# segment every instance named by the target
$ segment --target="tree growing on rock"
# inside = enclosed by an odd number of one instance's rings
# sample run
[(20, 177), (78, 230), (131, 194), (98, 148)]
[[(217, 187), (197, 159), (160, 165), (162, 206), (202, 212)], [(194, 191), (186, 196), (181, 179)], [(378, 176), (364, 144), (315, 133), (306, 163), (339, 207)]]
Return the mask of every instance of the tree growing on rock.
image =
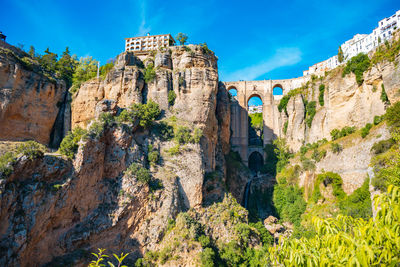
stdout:
[(175, 38), (180, 42), (180, 45), (184, 45), (186, 42), (188, 38), (188, 36), (186, 34), (182, 33), (178, 33)]
[(341, 64), (344, 60), (344, 54), (342, 50), (341, 46), (339, 46), (338, 53), (338, 60)]

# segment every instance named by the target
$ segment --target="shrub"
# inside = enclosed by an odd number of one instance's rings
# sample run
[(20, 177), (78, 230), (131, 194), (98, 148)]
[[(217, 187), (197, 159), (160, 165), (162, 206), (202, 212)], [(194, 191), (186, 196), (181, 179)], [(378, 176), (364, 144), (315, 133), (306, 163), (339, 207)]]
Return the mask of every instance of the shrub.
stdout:
[(167, 151), (171, 156), (178, 155), (180, 152), (180, 146), (181, 145), (177, 144), (176, 145), (167, 150)]
[(384, 84), (381, 85), (382, 89), (380, 98), (383, 103), (391, 104), (390, 103), (384, 87)]
[(307, 103), (306, 108), (306, 116), (305, 121), (308, 127), (310, 128), (312, 124), (313, 119), (316, 113), (316, 103), (315, 101), (311, 101)]
[(284, 124), (283, 131), (284, 134), (288, 133), (287, 132), (288, 125), (288, 121), (287, 120)]
[(339, 174), (331, 172), (325, 172), (327, 173), (320, 174), (318, 175), (314, 185), (314, 188), (313, 193), (311, 198), (314, 203), (316, 203), (321, 197), (320, 189), (320, 185), (322, 182), (324, 186), (327, 187), (328, 185), (332, 185), (333, 190), (333, 194), (337, 199), (342, 200), (346, 195), (343, 190), (342, 186), (343, 182), (342, 179)]
[(317, 162), (318, 162), (326, 156), (327, 151), (323, 149), (324, 150), (319, 151), (318, 149), (314, 149), (312, 155), (312, 159), (313, 159)]
[(372, 180), (372, 183), (374, 187), (382, 191), (386, 190), (389, 185), (393, 185), (400, 186), (400, 156), (398, 151), (395, 147), (390, 149), (386, 152), (378, 155), (374, 157), (371, 161), (371, 165), (373, 168), (375, 176)]
[(392, 134), (398, 132), (400, 128), (400, 115), (399, 117), (400, 111), (400, 102), (398, 102), (396, 103), (387, 109), (385, 116), (388, 125)]
[(356, 80), (358, 85), (360, 86), (363, 82), (363, 74), (370, 66), (370, 60), (368, 56), (365, 54), (361, 53), (353, 57), (347, 62), (346, 66), (343, 71), (343, 77), (351, 72), (353, 72), (356, 76)]
[(114, 116), (109, 112), (104, 112), (99, 115), (99, 121), (105, 126), (111, 126), (115, 121)]
[(347, 126), (345, 127), (344, 127), (340, 130), (337, 129), (333, 129), (330, 133), (332, 140), (336, 140), (342, 137), (344, 137), (351, 134), (355, 132), (356, 128), (355, 127), (351, 127)]
[(17, 154), (22, 154), (31, 160), (37, 157), (44, 156), (42, 155), (46, 152), (46, 148), (45, 146), (34, 141), (28, 141), (23, 143), (17, 147)]
[(16, 159), (15, 158), (16, 155), (14, 153), (10, 152), (7, 152), (1, 156), (0, 157), (0, 179), (3, 179), (9, 176), (13, 171), (13, 166), (12, 166)]
[(140, 121), (139, 125), (145, 128), (149, 128), (153, 123), (160, 115), (161, 111), (158, 104), (151, 100), (149, 100), (148, 103), (144, 104), (133, 104), (131, 107), (132, 117), (137, 117)]
[(284, 110), (287, 115), (287, 106), (288, 102), (290, 99), (290, 95), (286, 95), (282, 97), (278, 105), (278, 109), (280, 113), (281, 112)]
[(203, 135), (203, 131), (201, 129), (197, 128), (195, 128), (193, 134), (193, 135), (191, 139), (192, 142), (198, 144), (200, 142), (201, 138)]
[(343, 149), (343, 147), (338, 143), (331, 143), (331, 149), (333, 153), (340, 153)]
[(378, 125), (379, 123), (383, 121), (384, 117), (385, 116), (375, 116), (374, 119), (373, 123), (374, 125)]
[(172, 126), (163, 121), (161, 121), (154, 127), (155, 133), (160, 137), (162, 141), (167, 141), (171, 140), (174, 136), (174, 130)]
[(148, 169), (145, 168), (140, 165), (141, 164), (136, 163), (132, 163), (125, 171), (124, 173), (127, 175), (133, 176), (135, 178), (140, 182), (144, 183), (149, 184), (149, 183), (151, 179), (151, 175)]
[(392, 146), (396, 144), (395, 140), (392, 138), (390, 138), (386, 140), (382, 140), (376, 143), (371, 147), (371, 151), (376, 155), (381, 154), (389, 150)]
[(252, 128), (263, 131), (263, 120), (262, 113), (253, 113), (248, 115), (249, 117), (250, 124)]
[(200, 44), (202, 52), (205, 54), (212, 54), (212, 52), (208, 47), (207, 43), (204, 43)]
[(154, 149), (152, 145), (149, 145), (148, 148), (148, 157), (147, 155), (148, 160), (151, 164), (155, 164), (159, 161), (159, 157), (160, 155), (158, 151)]
[(300, 226), (301, 219), (301, 215), (303, 214), (306, 209), (306, 203), (303, 198), (303, 194), (300, 188), (296, 185), (290, 186), (283, 184), (279, 184), (274, 187), (273, 196), (273, 202), (276, 209), (278, 215), (282, 220), (291, 222), (296, 226)]
[(200, 254), (201, 267), (202, 266), (207, 267), (211, 267), (215, 266), (214, 262), (215, 262), (216, 255), (213, 249), (208, 247), (207, 246)]
[(205, 235), (201, 235), (200, 237), (199, 235), (198, 241), (201, 245), (204, 248), (209, 247), (211, 243), (211, 242), (209, 237)]
[(270, 233), (265, 227), (261, 221), (256, 222), (258, 223), (249, 223), (250, 226), (254, 228), (259, 232), (263, 246), (267, 246), (267, 247), (273, 244), (273, 237)]
[(149, 64), (148, 64), (145, 70), (144, 77), (145, 82), (148, 83), (149, 83), (153, 82), (156, 77), (156, 73), (154, 67), (155, 66), (151, 63)]
[(81, 139), (81, 138), (87, 134), (87, 131), (79, 127), (76, 127), (72, 132), (68, 132), (68, 133), (63, 139), (60, 145), (59, 152), (63, 155), (70, 159), (73, 159), (77, 151), (79, 146), (78, 143)]
[(102, 135), (104, 130), (104, 126), (106, 126), (102, 123), (97, 121), (93, 121), (95, 122), (92, 122), (89, 128), (88, 132), (88, 136), (91, 138), (95, 139), (99, 139)]
[(323, 84), (322, 83), (319, 87), (319, 102), (320, 106), (324, 106), (324, 99), (325, 85)]
[(286, 143), (286, 140), (282, 138), (278, 138), (273, 141), (273, 145), (275, 146), (274, 152), (278, 160), (276, 164), (276, 173), (279, 173), (288, 163), (290, 158), (294, 156), (293, 155), (290, 151), (289, 148)]
[(175, 92), (173, 91), (175, 90), (170, 90), (168, 93), (168, 102), (170, 106), (173, 106), (175, 102), (176, 96)]
[(367, 220), (372, 216), (371, 201), (371, 197), (369, 189), (369, 178), (366, 178), (362, 186), (354, 191), (351, 195), (347, 196), (344, 200), (339, 202), (339, 205), (341, 213), (348, 216), (352, 216), (354, 218), (362, 218)]
[(367, 123), (366, 126), (361, 129), (361, 134), (362, 138), (364, 138), (369, 134), (371, 127), (372, 129), (372, 125), (371, 123)]
[(307, 171), (314, 170), (315, 168), (315, 164), (309, 159), (303, 156), (301, 159), (302, 166), (305, 171)]
[(177, 143), (180, 144), (186, 144), (190, 142), (191, 140), (191, 131), (188, 127), (182, 126), (178, 126), (174, 134), (174, 137)]
[(116, 116), (116, 121), (119, 123), (129, 123), (133, 124), (134, 122), (135, 117), (133, 115), (129, 110), (125, 109), (123, 110), (122, 110), (118, 116), (117, 118)]

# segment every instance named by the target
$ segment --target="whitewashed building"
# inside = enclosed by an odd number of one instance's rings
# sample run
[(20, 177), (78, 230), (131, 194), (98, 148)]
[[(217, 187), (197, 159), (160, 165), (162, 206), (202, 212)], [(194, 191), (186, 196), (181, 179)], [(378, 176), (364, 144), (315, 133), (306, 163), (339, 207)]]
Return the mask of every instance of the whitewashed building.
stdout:
[(136, 53), (144, 53), (164, 47), (168, 47), (173, 45), (175, 44), (175, 40), (173, 38), (170, 34), (154, 35), (147, 34), (147, 36), (134, 37), (130, 38), (125, 38), (125, 51), (132, 51)]
[(248, 113), (251, 114), (258, 113), (262, 113), (263, 109), (263, 106), (261, 105), (257, 106), (249, 106)]
[(360, 53), (367, 53), (374, 49), (386, 40), (392, 38), (394, 31), (399, 28), (400, 24), (400, 9), (395, 14), (382, 20), (378, 22), (378, 27), (373, 30), (371, 34), (357, 34), (351, 39), (347, 41), (341, 45), (344, 57), (344, 61), (340, 64), (336, 55), (326, 60), (313, 65), (307, 70), (302, 72), (304, 76), (311, 75), (322, 75), (326, 71), (335, 68)]

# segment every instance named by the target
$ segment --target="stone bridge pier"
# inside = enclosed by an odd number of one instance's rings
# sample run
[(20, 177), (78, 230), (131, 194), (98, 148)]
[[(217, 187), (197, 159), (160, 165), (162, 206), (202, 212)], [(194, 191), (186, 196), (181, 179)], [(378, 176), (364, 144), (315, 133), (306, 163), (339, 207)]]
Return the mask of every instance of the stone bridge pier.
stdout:
[[(281, 98), (291, 90), (301, 87), (309, 79), (306, 77), (294, 78), (296, 79), (278, 80), (250, 81), (223, 82), (225, 88), (229, 91), (233, 89), (237, 91), (237, 96), (231, 98), (231, 147), (233, 151), (238, 151), (243, 161), (249, 168), (253, 165), (249, 163), (249, 159), (255, 160), (260, 157), (255, 157), (254, 153), (258, 153), (265, 159), (265, 153), (262, 146), (271, 143), (276, 138), (283, 135), (280, 119), (280, 114), (277, 107)], [(248, 100), (255, 96), (259, 97), (262, 101), (263, 126), (263, 145), (258, 145), (249, 145)], [(276, 87), (282, 88), (282, 95), (274, 95), (273, 92)]]

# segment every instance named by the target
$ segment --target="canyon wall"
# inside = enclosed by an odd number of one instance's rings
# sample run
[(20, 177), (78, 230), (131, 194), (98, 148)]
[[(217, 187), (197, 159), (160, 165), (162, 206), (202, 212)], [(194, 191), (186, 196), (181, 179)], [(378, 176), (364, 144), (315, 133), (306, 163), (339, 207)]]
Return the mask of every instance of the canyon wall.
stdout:
[(62, 138), (62, 133), (54, 133), (55, 129), (53, 128), (60, 109), (64, 103), (66, 92), (65, 82), (45, 75), (41, 68), (32, 61), (26, 53), (12, 46), (0, 41), (0, 140), (16, 141), (33, 140), (46, 145), (50, 145), (52, 132), (55, 138)]

